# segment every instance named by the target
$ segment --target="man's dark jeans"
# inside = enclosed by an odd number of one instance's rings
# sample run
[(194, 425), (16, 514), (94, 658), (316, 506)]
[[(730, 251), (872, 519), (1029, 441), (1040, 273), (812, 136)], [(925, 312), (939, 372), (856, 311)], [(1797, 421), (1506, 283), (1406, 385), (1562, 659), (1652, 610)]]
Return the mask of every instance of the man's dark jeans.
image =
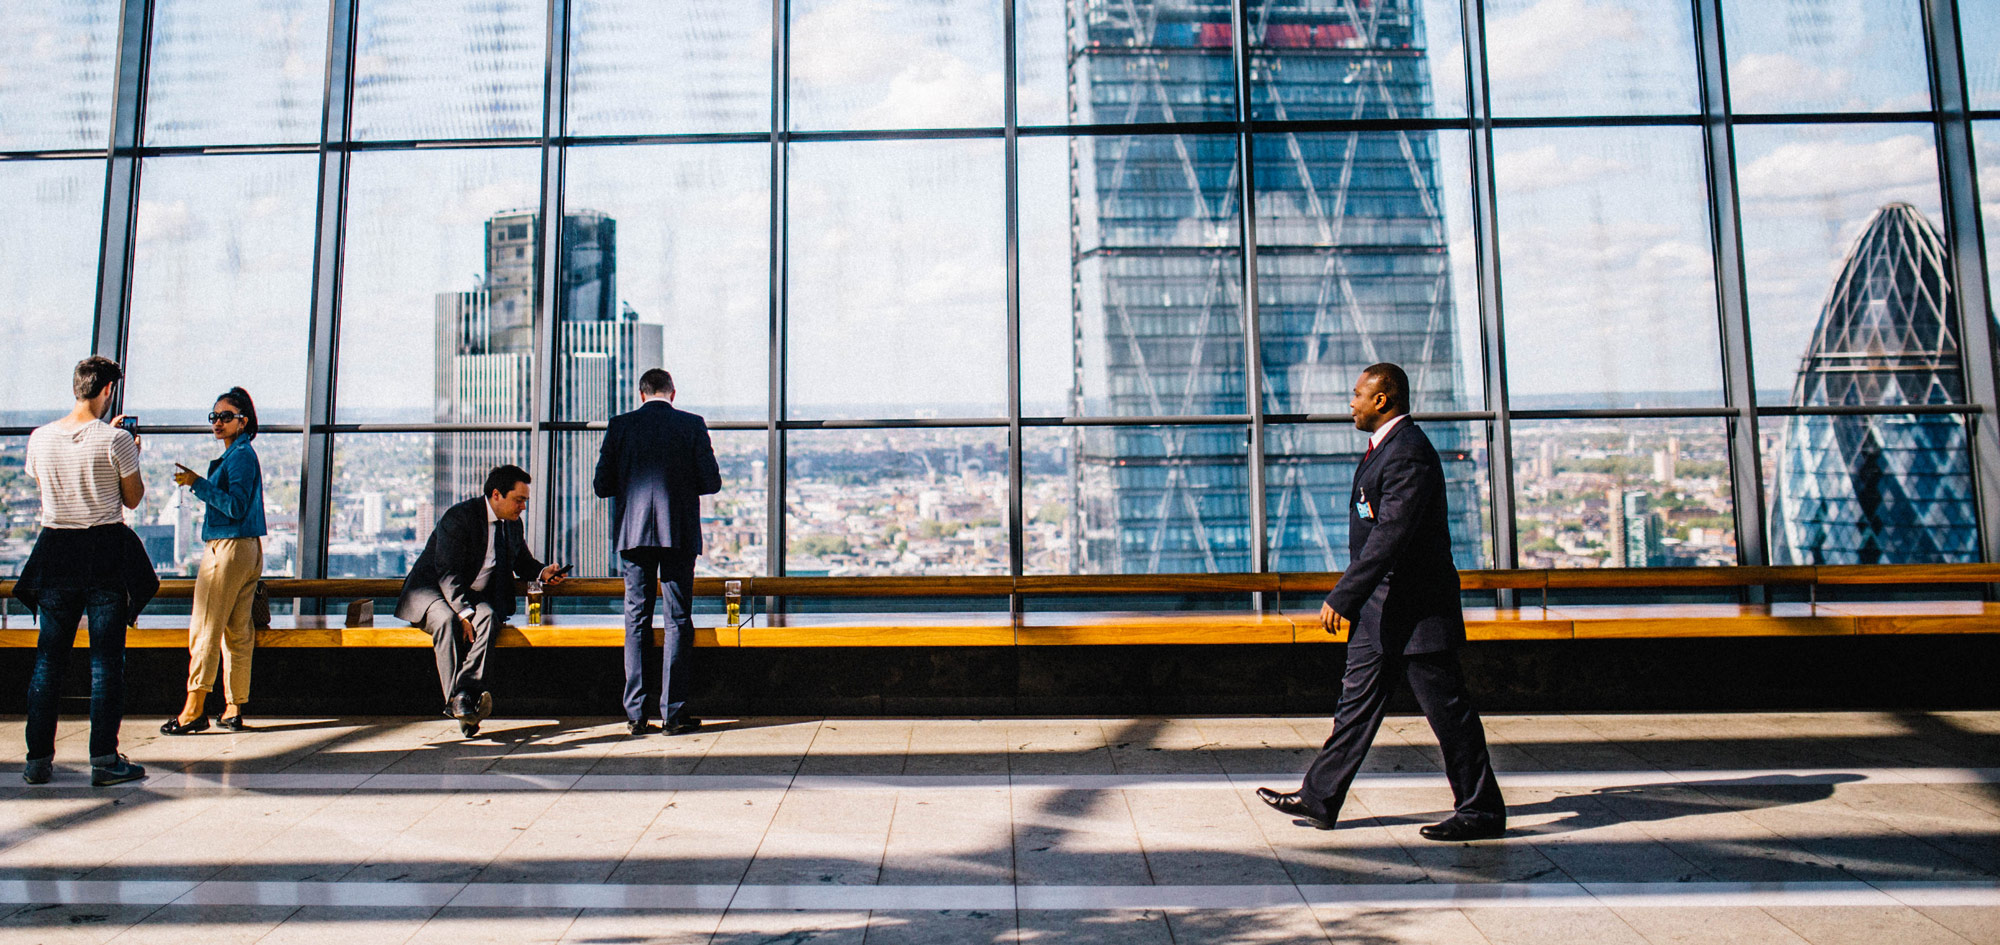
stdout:
[(624, 652), (625, 684), (623, 702), (628, 721), (644, 720), (648, 685), (644, 656), (651, 647), (651, 626), (654, 607), (664, 584), (667, 625), (660, 657), (658, 708), (663, 721), (670, 723), (683, 713), (689, 686), (687, 667), (693, 646), (692, 595), (695, 555), (679, 549), (642, 547), (621, 551), (622, 574), (625, 582), (626, 634)]
[(121, 591), (97, 589), (45, 588), (40, 595), (38, 648), (29, 687), (26, 729), (27, 757), (32, 760), (54, 756), (59, 692), (80, 619), (87, 617), (91, 658), (90, 754), (94, 759), (118, 752), (118, 733), (124, 711), (124, 674), (127, 621), (125, 594)]

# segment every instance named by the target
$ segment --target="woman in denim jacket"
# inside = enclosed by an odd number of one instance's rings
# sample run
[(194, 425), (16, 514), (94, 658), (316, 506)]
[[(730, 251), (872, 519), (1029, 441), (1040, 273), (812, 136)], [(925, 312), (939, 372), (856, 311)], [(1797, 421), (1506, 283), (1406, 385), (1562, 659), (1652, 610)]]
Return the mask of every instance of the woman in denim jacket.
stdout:
[(188, 696), (180, 715), (160, 726), (164, 734), (179, 735), (208, 729), (205, 702), (221, 667), (226, 705), (216, 724), (233, 731), (243, 730), (242, 707), (248, 700), (254, 636), (252, 609), (255, 587), (263, 566), (262, 538), (266, 533), (260, 463), (251, 444), (259, 429), (251, 395), (235, 386), (219, 397), (208, 417), (215, 437), (226, 445), (222, 456), (210, 463), (206, 478), (181, 465), (173, 478), (207, 505), (202, 531), (206, 549), (196, 578), (191, 621)]

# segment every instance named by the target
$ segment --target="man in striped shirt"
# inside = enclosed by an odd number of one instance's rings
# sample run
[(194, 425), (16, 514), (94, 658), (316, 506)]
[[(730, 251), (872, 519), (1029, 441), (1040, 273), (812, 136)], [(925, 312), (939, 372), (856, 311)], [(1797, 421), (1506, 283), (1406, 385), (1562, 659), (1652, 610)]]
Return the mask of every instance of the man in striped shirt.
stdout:
[(93, 786), (141, 779), (145, 772), (116, 751), (124, 707), (124, 646), (127, 627), (159, 585), (139, 539), (124, 522), (123, 509), (137, 507), (144, 495), (137, 436), (101, 419), (109, 409), (122, 369), (110, 359), (94, 356), (78, 363), (73, 376), (74, 409), (66, 416), (34, 430), (27, 445), (25, 472), (39, 483), (43, 529), (17, 583), (16, 595), (37, 612), (40, 626), (37, 654), (28, 692), (27, 759), (21, 776), (32, 785), (51, 779), (60, 682), (81, 621), (88, 621), (92, 671), (90, 754)]

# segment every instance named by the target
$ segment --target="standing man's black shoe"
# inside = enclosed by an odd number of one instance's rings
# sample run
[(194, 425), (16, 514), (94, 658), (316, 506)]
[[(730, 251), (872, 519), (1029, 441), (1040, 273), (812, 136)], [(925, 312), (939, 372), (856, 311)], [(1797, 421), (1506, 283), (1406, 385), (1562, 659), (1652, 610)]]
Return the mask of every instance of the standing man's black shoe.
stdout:
[(461, 719), (460, 722), (461, 733), (463, 738), (472, 738), (477, 736), (479, 729), (479, 723), (476, 721)]
[(1441, 842), (1463, 842), (1499, 838), (1505, 834), (1505, 820), (1501, 818), (1471, 818), (1459, 815), (1437, 824), (1427, 825), (1420, 829), (1420, 834), (1426, 839)]
[(1331, 830), (1335, 828), (1334, 823), (1325, 820), (1322, 815), (1314, 813), (1298, 792), (1284, 793), (1261, 787), (1256, 792), (1258, 797), (1271, 807), (1281, 812), (1307, 821), (1310, 826), (1322, 830)]
[(654, 730), (650, 723), (643, 719), (636, 719), (627, 721), (628, 734), (632, 736), (638, 736), (647, 734)]
[(696, 731), (702, 727), (704, 721), (693, 716), (685, 714), (666, 720), (663, 725), (663, 729), (666, 735), (671, 736), (683, 735)]

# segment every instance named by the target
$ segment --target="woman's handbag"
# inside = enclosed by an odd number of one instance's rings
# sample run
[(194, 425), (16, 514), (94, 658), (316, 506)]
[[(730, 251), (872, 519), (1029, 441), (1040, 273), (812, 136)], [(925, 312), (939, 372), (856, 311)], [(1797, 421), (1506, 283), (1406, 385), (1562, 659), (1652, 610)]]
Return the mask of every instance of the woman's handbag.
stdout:
[(261, 631), (271, 629), (271, 614), (269, 593), (265, 583), (259, 579), (256, 583), (253, 596), (251, 617), (253, 629)]

